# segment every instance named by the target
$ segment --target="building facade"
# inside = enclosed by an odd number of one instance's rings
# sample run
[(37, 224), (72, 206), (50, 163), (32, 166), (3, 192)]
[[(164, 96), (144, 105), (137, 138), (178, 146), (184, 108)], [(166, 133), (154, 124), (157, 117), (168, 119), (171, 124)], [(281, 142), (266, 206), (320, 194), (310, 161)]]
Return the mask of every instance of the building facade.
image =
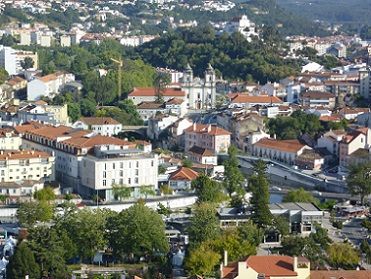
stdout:
[(119, 122), (110, 117), (82, 117), (73, 124), (72, 127), (76, 129), (91, 130), (96, 133), (105, 136), (109, 136), (118, 135), (122, 130), (122, 124)]

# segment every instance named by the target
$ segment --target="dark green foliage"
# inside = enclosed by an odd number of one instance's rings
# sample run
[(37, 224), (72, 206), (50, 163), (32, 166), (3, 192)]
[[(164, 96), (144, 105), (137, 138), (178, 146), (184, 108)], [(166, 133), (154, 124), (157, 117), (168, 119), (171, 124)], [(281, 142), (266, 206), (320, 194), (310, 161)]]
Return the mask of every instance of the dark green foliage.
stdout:
[(223, 184), (226, 190), (230, 197), (231, 197), (235, 192), (238, 196), (243, 198), (245, 191), (243, 187), (244, 177), (238, 166), (239, 166), (239, 162), (237, 156), (237, 149), (235, 146), (231, 145), (228, 149), (228, 159), (224, 161), (224, 165), (225, 169), (224, 176), (225, 178)]
[(0, 67), (0, 85), (4, 83), (9, 77), (9, 75), (7, 71), (3, 68)]
[(165, 226), (160, 215), (158, 213), (147, 207), (142, 203), (138, 203), (110, 218), (107, 224), (107, 228), (109, 233), (109, 244), (116, 256), (125, 257), (130, 257), (132, 253), (136, 259), (142, 256), (152, 257), (154, 254), (158, 253), (165, 254), (168, 250), (168, 246), (165, 234)]
[(221, 73), (225, 79), (241, 79), (245, 80), (249, 75), (257, 81), (264, 83), (268, 80), (274, 81), (295, 73), (300, 68), (292, 61), (288, 60), (284, 60), (280, 57), (276, 47), (281, 42), (273, 35), (268, 38), (272, 39), (264, 43), (257, 39), (249, 44), (241, 34), (235, 33), (231, 35), (225, 34), (217, 37), (214, 30), (209, 25), (197, 28), (189, 29), (181, 29), (164, 34), (160, 38), (144, 44), (137, 49), (140, 56), (146, 61), (155, 66), (164, 67), (169, 67), (181, 70), (185, 68), (188, 62), (193, 68), (195, 75), (202, 76), (208, 64), (211, 63), (217, 71)]
[(313, 114), (307, 114), (302, 111), (295, 111), (291, 116), (287, 117), (280, 117), (269, 119), (267, 123), (268, 128), (271, 135), (276, 135), (278, 139), (295, 139), (299, 136), (303, 134), (308, 134), (313, 136), (320, 132), (324, 130), (324, 129), (319, 120), (319, 117)]
[(252, 195), (250, 202), (252, 209), (252, 219), (258, 226), (262, 228), (266, 228), (273, 224), (273, 217), (269, 209), (269, 183), (268, 179), (266, 175), (266, 164), (260, 160), (256, 162), (253, 170), (254, 174), (249, 177), (248, 188)]
[(370, 25), (366, 25), (362, 27), (360, 34), (361, 38), (364, 40), (371, 40), (371, 22)]
[(21, 61), (21, 67), (26, 70), (32, 68), (34, 66), (34, 62), (32, 58), (28, 57), (27, 57), (23, 60), (25, 61)]
[(284, 202), (294, 202), (313, 203), (318, 203), (318, 200), (315, 198), (313, 196), (310, 192), (304, 190), (303, 188), (300, 188), (296, 190), (291, 190), (284, 196), (283, 201)]
[(30, 279), (38, 279), (40, 276), (40, 270), (38, 264), (36, 263), (34, 254), (26, 242), (22, 241), (17, 247), (14, 254), (10, 259), (10, 261), (7, 267), (7, 278), (18, 279), (23, 279), (28, 274)]
[(54, 207), (48, 203), (44, 200), (41, 200), (37, 202), (28, 202), (22, 203), (19, 207), (17, 211), (17, 218), (22, 226), (26, 227), (30, 227), (32, 226), (37, 222), (45, 222), (50, 221), (53, 217), (54, 211)]
[(16, 39), (11, 35), (9, 34), (5, 34), (1, 37), (0, 41), (0, 45), (7, 46), (12, 46), (16, 44), (17, 43)]
[(218, 182), (211, 179), (206, 175), (202, 173), (203, 174), (200, 174), (198, 178), (193, 181), (192, 182), (192, 189), (194, 189), (196, 194), (198, 198), (197, 201), (200, 203), (206, 202), (211, 203), (217, 203), (223, 200), (223, 196), (221, 184)]
[(216, 215), (216, 211), (213, 205), (205, 203), (202, 203), (197, 205), (195, 209), (194, 215), (191, 219), (191, 224), (188, 230), (189, 235), (192, 245), (197, 245), (205, 241), (214, 239), (220, 235), (219, 221)]
[(350, 171), (347, 180), (348, 189), (352, 195), (359, 195), (361, 203), (363, 204), (364, 202), (365, 197), (366, 197), (371, 194), (371, 163), (366, 163), (362, 164), (354, 165), (350, 166)]

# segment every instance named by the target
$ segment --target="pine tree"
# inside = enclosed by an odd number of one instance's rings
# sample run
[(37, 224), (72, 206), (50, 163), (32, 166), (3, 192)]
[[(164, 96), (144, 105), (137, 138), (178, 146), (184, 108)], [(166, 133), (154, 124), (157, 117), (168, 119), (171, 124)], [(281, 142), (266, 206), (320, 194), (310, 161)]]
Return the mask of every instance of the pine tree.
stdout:
[(30, 279), (35, 279), (39, 278), (40, 274), (40, 270), (35, 260), (34, 255), (32, 251), (28, 246), (26, 242), (21, 242), (16, 249), (14, 255), (10, 259), (9, 263), (7, 267), (7, 278), (18, 279), (23, 279), (28, 274)]
[(224, 186), (230, 197), (231, 197), (233, 193), (237, 193), (239, 196), (244, 195), (245, 192), (242, 185), (244, 178), (243, 174), (241, 172), (238, 167), (239, 164), (237, 156), (237, 149), (235, 146), (231, 145), (228, 150), (228, 153), (229, 157), (224, 163), (225, 171), (225, 175)]
[(254, 173), (249, 179), (249, 190), (252, 195), (250, 202), (252, 209), (252, 219), (260, 228), (265, 228), (272, 225), (273, 218), (269, 208), (269, 182), (266, 176), (266, 166), (263, 161), (259, 160), (254, 167)]

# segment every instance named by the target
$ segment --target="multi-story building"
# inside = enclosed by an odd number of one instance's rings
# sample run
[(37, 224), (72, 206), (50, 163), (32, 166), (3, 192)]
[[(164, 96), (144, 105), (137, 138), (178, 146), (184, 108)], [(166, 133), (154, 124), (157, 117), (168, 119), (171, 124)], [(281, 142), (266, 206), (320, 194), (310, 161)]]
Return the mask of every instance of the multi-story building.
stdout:
[(139, 150), (127, 149), (123, 149), (118, 145), (100, 145), (94, 147), (93, 152), (82, 158), (80, 166), (80, 179), (82, 187), (84, 187), (87, 195), (91, 196), (97, 194), (107, 200), (113, 200), (115, 195), (114, 190), (115, 186), (131, 188), (133, 196), (140, 196), (140, 189), (144, 186), (149, 186), (155, 189), (157, 188), (158, 164), (158, 160), (156, 155)]
[(110, 117), (82, 117), (73, 124), (72, 127), (76, 129), (91, 130), (96, 133), (105, 136), (111, 136), (119, 134), (122, 130), (122, 124), (114, 119)]
[(16, 75), (22, 72), (23, 68), (22, 67), (22, 63), (27, 57), (32, 59), (34, 63), (33, 64), (33, 68), (38, 68), (38, 54), (30, 51), (24, 51), (16, 50), (10, 47), (2, 46), (0, 46), (0, 67), (2, 67), (7, 71), (9, 75)]
[(351, 158), (351, 155), (358, 150), (362, 149), (366, 149), (368, 150), (371, 146), (371, 132), (370, 128), (359, 128), (361, 129), (352, 130), (347, 133), (343, 138), (339, 145), (339, 166), (342, 168), (348, 168), (354, 160), (354, 158)]
[(261, 95), (256, 96), (245, 94), (231, 94), (230, 97), (230, 107), (244, 107), (249, 108), (253, 106), (259, 105), (262, 106), (277, 106), (282, 104), (283, 102), (281, 99), (275, 96)]
[(46, 152), (35, 151), (33, 150), (17, 151), (0, 151), (0, 178), (1, 182), (16, 182), (24, 180), (35, 180), (54, 181), (54, 157)]
[(320, 137), (318, 138), (317, 143), (317, 148), (324, 148), (330, 152), (332, 154), (337, 157), (339, 156), (339, 149), (340, 143), (343, 139), (343, 138), (346, 134), (346, 132), (341, 130), (330, 130)]
[(299, 234), (303, 236), (307, 236), (311, 233), (315, 232), (317, 226), (321, 226), (323, 219), (323, 211), (315, 205), (311, 203), (274, 203), (269, 205), (270, 211), (274, 216), (284, 216), (288, 218), (288, 223), (290, 233)]
[(22, 141), (21, 137), (19, 135), (14, 129), (10, 128), (3, 128), (1, 129), (0, 130), (0, 150), (19, 150), (20, 146), (21, 148)]
[(43, 96), (52, 98), (61, 91), (66, 84), (75, 80), (75, 76), (71, 73), (61, 72), (58, 72), (41, 77), (37, 77), (28, 83), (27, 88), (27, 100), (31, 101), (38, 100)]
[(291, 165), (295, 164), (296, 159), (307, 149), (310, 150), (310, 147), (300, 143), (298, 140), (278, 140), (267, 138), (263, 138), (253, 145), (252, 149), (252, 153), (254, 156), (266, 158), (286, 163)]
[(251, 41), (253, 36), (260, 36), (257, 32), (257, 28), (254, 22), (250, 21), (246, 15), (242, 15), (241, 17), (237, 17), (227, 24), (224, 30), (226, 32), (231, 33), (238, 32), (242, 34), (248, 41)]
[(311, 107), (322, 106), (333, 108), (335, 107), (335, 97), (332, 93), (326, 92), (308, 91), (310, 92), (306, 92), (302, 93), (301, 98), (301, 102), (303, 106), (307, 106)]
[[(83, 196), (91, 196), (97, 194), (103, 199), (113, 199), (112, 189), (114, 184), (121, 185), (129, 185), (133, 188), (144, 186), (149, 186), (157, 188), (157, 157), (146, 152), (138, 150), (136, 143), (122, 140), (117, 138), (99, 135), (93, 132), (84, 130), (78, 130), (62, 125), (58, 126), (44, 125), (37, 123), (29, 123), (15, 128), (23, 135), (23, 148), (33, 149), (55, 154), (56, 161), (55, 166), (56, 180), (62, 183), (63, 187), (72, 189)], [(142, 167), (145, 172), (138, 169)], [(106, 178), (104, 183), (102, 178)]]
[(63, 47), (70, 47), (71, 45), (71, 36), (69, 35), (61, 35), (60, 38), (60, 45)]
[(185, 151), (189, 151), (193, 146), (197, 146), (203, 148), (205, 148), (217, 153), (223, 152), (227, 152), (230, 145), (231, 136), (230, 132), (227, 131), (215, 125), (210, 125), (194, 123), (194, 124), (185, 130)]
[(198, 179), (196, 178), (200, 175), (198, 173), (191, 169), (186, 167), (180, 167), (178, 170), (170, 174), (169, 180), (169, 184), (172, 189), (176, 191), (187, 191), (191, 190), (191, 185), (193, 180)]
[(364, 98), (369, 100), (370, 98), (371, 100), (371, 66), (364, 68), (359, 70), (360, 89), (360, 95)]
[(193, 146), (188, 150), (187, 155), (190, 160), (199, 164), (206, 165), (217, 165), (217, 155), (213, 151), (209, 149), (203, 148), (197, 146)]

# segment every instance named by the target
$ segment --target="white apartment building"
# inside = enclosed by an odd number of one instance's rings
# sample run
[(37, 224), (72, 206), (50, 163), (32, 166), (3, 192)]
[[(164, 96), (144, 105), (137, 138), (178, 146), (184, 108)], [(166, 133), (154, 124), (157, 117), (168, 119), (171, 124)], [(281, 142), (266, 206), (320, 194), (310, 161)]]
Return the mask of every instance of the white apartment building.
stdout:
[(371, 99), (371, 67), (367, 67), (359, 70), (360, 88), (360, 95), (366, 99)]
[(0, 183), (0, 195), (6, 196), (5, 204), (18, 203), (24, 201), (29, 201), (35, 192), (40, 190), (44, 188), (44, 183), (41, 181), (27, 180), (23, 180), (25, 181), (13, 182), (4, 182)]
[(58, 94), (61, 90), (66, 84), (75, 80), (75, 76), (71, 73), (61, 72), (56, 72), (58, 73), (51, 74), (41, 77), (37, 77), (31, 81), (27, 85), (27, 100), (32, 101), (39, 100), (41, 96), (46, 96), (51, 98)]
[(140, 45), (155, 39), (159, 36), (149, 35), (140, 35), (138, 36), (125, 36), (120, 39), (120, 43), (125, 46), (129, 46), (136, 47)]
[[(78, 130), (65, 126), (56, 126), (44, 125), (37, 123), (33, 123), (15, 127), (19, 132), (23, 134), (23, 147), (47, 152), (51, 154), (55, 154), (56, 161), (55, 166), (56, 180), (62, 183), (65, 188), (69, 188), (85, 197), (90, 197), (97, 194), (103, 199), (112, 199), (112, 183), (127, 185), (129, 177), (133, 179), (130, 184), (136, 187), (147, 185), (157, 188), (157, 170), (158, 160), (156, 156), (152, 156), (147, 153), (138, 151), (137, 147), (141, 145), (134, 142), (130, 142), (111, 137), (99, 135), (90, 131)], [(121, 162), (123, 162), (126, 170), (131, 168), (135, 169), (138, 161), (140, 168), (146, 169), (146, 172), (127, 171), (123, 177), (120, 172)], [(103, 188), (103, 176), (104, 164), (106, 162), (106, 168), (110, 170), (109, 175), (106, 173), (106, 186)], [(118, 172), (113, 172), (117, 164)], [(153, 173), (153, 177), (148, 176)], [(131, 159), (132, 163), (128, 163)]]
[(340, 143), (345, 135), (346, 135), (346, 131), (336, 130), (330, 130), (319, 138), (318, 137), (317, 144), (317, 148), (323, 148), (327, 149), (330, 153), (336, 156), (339, 156), (339, 149)]
[(71, 36), (69, 35), (61, 35), (60, 38), (60, 45), (63, 47), (70, 47), (72, 43), (71, 40)]
[(0, 151), (0, 178), (1, 182), (16, 182), (24, 180), (38, 180), (43, 179), (46, 181), (50, 181), (54, 180), (54, 157), (46, 152), (35, 151), (31, 150), (23, 151), (17, 151)]
[(34, 63), (33, 68), (38, 68), (38, 54), (30, 51), (24, 51), (16, 50), (10, 47), (2, 46), (0, 44), (0, 67), (2, 67), (7, 71), (9, 75), (16, 75), (22, 72), (23, 71), (21, 63), (26, 59), (24, 58), (28, 57), (32, 59)]
[(122, 124), (114, 119), (110, 117), (82, 117), (71, 126), (76, 129), (91, 130), (96, 133), (105, 136), (111, 136), (119, 134), (122, 130)]
[(22, 140), (18, 133), (13, 129), (9, 128), (4, 128), (0, 129), (0, 150), (19, 150), (19, 149), (22, 144)]
[(150, 186), (157, 190), (158, 164), (158, 160), (157, 155), (144, 152), (140, 150), (130, 149), (123, 150), (118, 145), (102, 145), (94, 147), (94, 155), (85, 156), (82, 160), (81, 165), (81, 184), (88, 189), (94, 194), (98, 191), (106, 200), (114, 200), (114, 193), (112, 189), (114, 185), (118, 185), (122, 187), (129, 187), (132, 191), (132, 196), (136, 197), (140, 196), (140, 189), (144, 186)]

